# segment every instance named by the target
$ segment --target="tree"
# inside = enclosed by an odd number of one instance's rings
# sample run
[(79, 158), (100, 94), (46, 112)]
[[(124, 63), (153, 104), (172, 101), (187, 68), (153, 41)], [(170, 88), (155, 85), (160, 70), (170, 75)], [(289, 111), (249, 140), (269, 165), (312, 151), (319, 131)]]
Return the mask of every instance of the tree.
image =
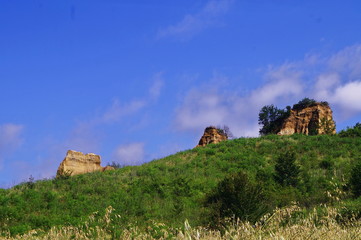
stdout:
[(282, 126), (284, 119), (288, 117), (290, 114), (290, 110), (291, 110), (289, 106), (284, 109), (279, 109), (273, 105), (269, 105), (265, 106), (260, 110), (258, 123), (263, 127), (259, 131), (261, 135), (274, 134), (278, 133), (280, 130)]
[(287, 152), (283, 153), (276, 159), (275, 172), (274, 178), (276, 182), (283, 186), (291, 186), (295, 187), (298, 185), (300, 169), (298, 165), (295, 163), (296, 159), (295, 153), (292, 151), (285, 151)]

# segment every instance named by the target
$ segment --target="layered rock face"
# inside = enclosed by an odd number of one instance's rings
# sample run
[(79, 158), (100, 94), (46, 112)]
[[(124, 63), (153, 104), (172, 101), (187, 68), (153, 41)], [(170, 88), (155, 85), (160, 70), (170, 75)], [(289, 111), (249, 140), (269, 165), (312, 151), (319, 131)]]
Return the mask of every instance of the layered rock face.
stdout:
[(206, 146), (207, 145), (213, 143), (219, 143), (219, 142), (227, 140), (228, 138), (225, 134), (220, 131), (215, 127), (207, 127), (204, 132), (204, 133), (196, 147)]
[(332, 116), (332, 111), (329, 106), (320, 103), (316, 103), (311, 106), (301, 109), (292, 109), (289, 117), (284, 121), (281, 129), (278, 133), (278, 135), (291, 135), (296, 133), (301, 134), (311, 135), (322, 134), (336, 134), (335, 123)]
[(86, 154), (81, 153), (83, 152), (72, 151), (74, 150), (69, 150), (65, 158), (61, 163), (59, 167), (57, 172), (57, 176), (71, 175), (70, 176), (81, 174), (97, 171), (113, 170), (114, 168), (109, 166), (105, 167), (101, 167), (100, 164), (101, 164), (101, 160), (100, 156), (92, 153)]

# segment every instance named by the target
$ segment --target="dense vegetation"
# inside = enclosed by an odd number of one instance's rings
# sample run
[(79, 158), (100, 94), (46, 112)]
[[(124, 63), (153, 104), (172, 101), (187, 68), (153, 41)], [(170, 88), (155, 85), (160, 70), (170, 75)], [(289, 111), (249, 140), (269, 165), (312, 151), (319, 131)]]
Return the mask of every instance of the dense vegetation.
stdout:
[[(143, 229), (154, 221), (161, 222), (173, 227), (181, 227), (186, 219), (194, 226), (216, 224), (221, 218), (229, 216), (230, 212), (237, 213), (238, 217), (253, 221), (262, 214), (275, 208), (287, 206), (296, 201), (302, 207), (313, 207), (319, 204), (332, 204), (338, 207), (342, 206), (342, 215), (346, 218), (355, 214), (360, 217), (361, 201), (358, 197), (360, 184), (355, 176), (360, 173), (361, 138), (322, 135), (318, 136), (306, 136), (302, 135), (284, 136), (269, 135), (259, 138), (241, 138), (178, 153), (174, 155), (139, 166), (122, 168), (102, 173), (94, 173), (56, 179), (37, 181), (30, 180), (7, 190), (0, 189), (0, 232), (8, 231), (12, 234), (24, 233), (32, 229), (48, 230), (53, 226), (78, 226), (84, 223), (93, 212), (103, 215), (107, 206), (113, 206), (115, 215), (121, 217), (112, 220), (119, 231), (132, 223)], [(238, 209), (248, 199), (234, 198), (240, 190), (249, 196), (255, 192), (251, 207), (255, 211), (243, 212)], [(283, 173), (289, 164), (293, 172), (291, 175)], [(240, 188), (236, 190), (225, 190), (224, 186)], [(231, 210), (224, 208), (228, 200), (231, 204)], [(241, 187), (233, 183), (242, 183)], [(256, 186), (261, 186), (259, 193)]]

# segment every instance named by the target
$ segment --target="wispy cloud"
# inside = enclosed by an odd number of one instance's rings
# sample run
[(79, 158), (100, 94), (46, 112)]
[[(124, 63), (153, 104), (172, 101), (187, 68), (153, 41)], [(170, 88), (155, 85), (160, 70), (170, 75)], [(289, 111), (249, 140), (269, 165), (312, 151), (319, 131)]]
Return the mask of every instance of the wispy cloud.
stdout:
[(24, 127), (23, 125), (16, 124), (10, 123), (6, 123), (8, 124), (4, 124), (0, 125), (0, 168), (1, 170), (1, 165), (6, 156), (7, 155), (14, 151), (19, 147), (20, 147), (23, 142), (23, 138), (22, 135)]
[(180, 105), (176, 110), (175, 125), (178, 130), (183, 131), (188, 130), (195, 131), (199, 131), (208, 125), (221, 125), (225, 124), (229, 126), (237, 136), (258, 136), (258, 113), (261, 107), (265, 105), (273, 104), (283, 107), (293, 104), (305, 97), (310, 97), (322, 101), (328, 101), (331, 105), (335, 112), (336, 122), (345, 120), (361, 113), (361, 45), (353, 45), (331, 55), (322, 57), (308, 54), (304, 59), (298, 61), (290, 62), (277, 66), (268, 67), (264, 72), (264, 84), (244, 95), (240, 92), (229, 90), (224, 86), (218, 86), (217, 88), (207, 87), (201, 87), (189, 90), (186, 94)]
[(114, 99), (112, 104), (104, 113), (100, 119), (95, 119), (95, 122), (98, 124), (115, 122), (120, 120), (121, 119), (126, 116), (131, 115), (136, 113), (146, 106), (147, 102), (146, 101), (141, 99), (139, 100), (134, 100), (130, 102), (122, 104), (119, 100), (120, 99)]
[(163, 72), (158, 72), (160, 73), (156, 73), (153, 78), (153, 84), (150, 88), (149, 91), (150, 99), (156, 101), (159, 97), (161, 93), (162, 89), (164, 85), (163, 74)]
[(100, 124), (116, 122), (120, 120), (124, 117), (129, 116), (135, 114), (144, 108), (153, 103), (157, 101), (161, 94), (162, 89), (164, 84), (163, 75), (162, 71), (157, 73), (152, 77), (153, 82), (148, 91), (148, 95), (143, 98), (133, 100), (133, 101), (122, 103), (118, 99), (114, 99), (112, 104), (104, 113), (100, 118), (93, 119), (96, 124)]
[(6, 124), (0, 125), (0, 148), (2, 149), (6, 148), (8, 149), (12, 149), (17, 147), (21, 144), (23, 140), (21, 137), (21, 133), (23, 132), (24, 127), (25, 126), (17, 124), (10, 123)]
[(144, 143), (142, 142), (137, 142), (135, 143), (134, 143), (119, 145), (115, 150), (113, 155), (114, 161), (123, 165), (137, 165), (143, 163), (145, 154), (144, 149)]
[(227, 13), (229, 10), (234, 0), (211, 0), (198, 12), (194, 14), (189, 14), (185, 15), (183, 19), (179, 22), (173, 25), (167, 27), (158, 31), (157, 38), (171, 37), (175, 37), (182, 40), (188, 40), (196, 34), (200, 32), (217, 24), (219, 20), (219, 17)]
[(101, 113), (89, 119), (78, 121), (76, 125), (70, 133), (69, 141), (66, 141), (67, 145), (71, 145), (75, 148), (84, 149), (81, 151), (87, 151), (90, 149), (98, 149), (101, 140), (102, 134), (96, 129), (100, 126), (112, 124), (116, 124), (123, 120), (126, 117), (130, 117), (139, 114), (142, 110), (150, 105), (155, 103), (161, 95), (162, 88), (164, 84), (163, 74), (164, 73), (161, 72), (154, 74), (153, 79), (152, 77), (153, 82), (148, 91), (148, 95), (142, 98), (135, 99), (131, 101), (127, 102), (122, 102), (117, 98), (113, 100), (112, 104)]

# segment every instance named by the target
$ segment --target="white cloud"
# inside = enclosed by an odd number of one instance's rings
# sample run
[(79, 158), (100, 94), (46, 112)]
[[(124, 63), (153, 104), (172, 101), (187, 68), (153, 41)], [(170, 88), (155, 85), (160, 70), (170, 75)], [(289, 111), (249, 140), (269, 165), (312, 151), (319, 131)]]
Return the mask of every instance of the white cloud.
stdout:
[[(361, 57), (361, 44), (350, 46), (330, 56), (318, 60), (318, 65), (321, 66), (320, 69), (310, 69), (315, 73), (313, 77), (315, 78), (313, 96), (320, 98), (320, 100), (328, 100), (335, 108), (337, 110), (347, 117), (351, 117), (357, 114), (361, 113)], [(304, 69), (305, 72), (308, 69)]]
[(226, 106), (224, 106), (223, 99), (224, 96), (220, 95), (216, 90), (212, 90), (204, 92), (195, 89), (188, 92), (181, 107), (177, 109), (177, 113), (176, 124), (177, 128), (183, 130), (192, 130), (202, 128), (209, 125), (217, 125), (223, 123), (228, 114), (228, 110)]
[(113, 155), (114, 159), (114, 161), (123, 165), (137, 165), (143, 163), (145, 154), (144, 149), (144, 143), (140, 142), (135, 142), (137, 143), (133, 143), (121, 145), (117, 147)]
[(335, 89), (333, 96), (331, 96), (331, 101), (336, 104), (343, 106), (349, 110), (349, 111), (356, 112), (361, 112), (361, 81), (358, 81), (354, 82), (350, 82), (340, 86)]
[(317, 90), (318, 91), (326, 90), (327, 91), (333, 88), (334, 86), (339, 84), (340, 82), (340, 78), (339, 74), (335, 73), (324, 73), (326, 74), (321, 73), (317, 78), (316, 84), (315, 87)]
[(230, 8), (234, 0), (211, 0), (198, 12), (194, 14), (189, 14), (185, 16), (181, 21), (174, 25), (169, 26), (166, 28), (158, 31), (157, 38), (172, 37), (177, 37), (183, 40), (189, 39), (189, 38), (205, 29), (217, 24), (218, 18), (222, 15), (226, 14)]
[(279, 67), (269, 68), (265, 75), (265, 79), (267, 80), (265, 85), (253, 91), (250, 97), (253, 106), (258, 108), (264, 105), (268, 105), (276, 102), (279, 98), (283, 98), (283, 100), (291, 98), (298, 96), (302, 93), (303, 89), (301, 82), (301, 73), (290, 64), (284, 64)]

